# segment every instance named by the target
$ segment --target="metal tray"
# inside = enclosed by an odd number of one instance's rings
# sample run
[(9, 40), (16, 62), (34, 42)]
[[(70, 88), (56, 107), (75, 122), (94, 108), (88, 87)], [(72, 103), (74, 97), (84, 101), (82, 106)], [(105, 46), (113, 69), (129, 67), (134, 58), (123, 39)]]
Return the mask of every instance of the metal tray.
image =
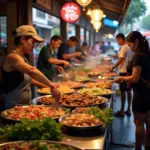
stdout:
[(62, 122), (65, 118), (71, 115), (72, 114), (67, 114), (69, 115), (64, 116), (59, 119), (59, 122), (67, 129), (76, 131), (80, 132), (81, 131), (86, 131), (86, 132), (94, 130), (99, 129), (106, 124), (103, 124), (105, 123), (95, 126), (86, 127), (82, 127), (70, 126), (62, 123)]
[[(20, 120), (10, 119), (9, 117), (5, 117), (3, 114), (4, 112), (9, 110), (11, 109), (7, 109), (7, 110), (1, 112), (1, 114), (0, 114), (2, 118), (6, 120), (7, 121), (9, 122), (7, 123), (16, 123), (20, 122)], [(59, 120), (59, 118), (63, 117), (61, 116), (57, 117), (52, 119), (57, 120)], [(68, 114), (70, 110), (69, 110), (64, 114), (67, 115)], [(28, 107), (28, 105), (24, 106), (22, 107)], [(48, 107), (46, 104), (45, 107)], [(63, 109), (62, 106), (61, 108)]]
[[(71, 108), (72, 109), (78, 107), (87, 107), (96, 106), (100, 106), (107, 103), (109, 100), (107, 98), (103, 97), (101, 98), (103, 98), (102, 102), (98, 104), (86, 105), (76, 105), (72, 106), (66, 105), (61, 105), (60, 103), (61, 107)], [(102, 96), (97, 96), (100, 97)]]
[[(83, 150), (85, 149), (81, 149), (75, 146), (73, 146), (69, 144), (61, 142), (51, 141), (35, 140), (38, 142), (44, 142), (48, 144), (60, 144), (60, 145), (68, 147), (68, 146), (75, 149), (76, 150)], [(0, 144), (0, 148), (3, 148), (4, 146), (8, 146), (7, 145), (16, 143), (19, 144), (26, 142), (26, 143), (31, 142), (33, 141), (15, 141), (13, 142), (7, 142)]]

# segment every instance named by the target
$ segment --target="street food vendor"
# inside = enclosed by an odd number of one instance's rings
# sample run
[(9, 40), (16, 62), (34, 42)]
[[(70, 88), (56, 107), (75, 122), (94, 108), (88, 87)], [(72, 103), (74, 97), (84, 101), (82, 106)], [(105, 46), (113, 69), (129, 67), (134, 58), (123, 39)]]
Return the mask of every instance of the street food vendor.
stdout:
[(65, 60), (69, 62), (74, 61), (74, 62), (78, 62), (78, 60), (74, 57), (81, 56), (81, 52), (78, 52), (70, 53), (69, 48), (71, 48), (77, 45), (78, 41), (78, 39), (74, 36), (72, 36), (72, 38), (71, 36), (67, 42), (61, 44), (58, 50), (57, 57), (57, 58), (61, 60)]
[(88, 49), (88, 44), (86, 42), (82, 42), (84, 43), (79, 47), (81, 48), (76, 49), (76, 52), (81, 52), (82, 55), (79, 57), (77, 57), (77, 59), (82, 60), (87, 60), (85, 59), (89, 56), (87, 55)]
[(67, 61), (59, 59), (56, 58), (56, 49), (58, 49), (62, 41), (60, 37), (58, 35), (54, 35), (51, 39), (50, 44), (47, 44), (49, 45), (43, 47), (40, 52), (37, 63), (37, 68), (48, 78), (52, 80), (55, 76), (56, 74), (56, 70), (61, 73), (64, 72), (63, 68), (61, 66), (57, 66), (61, 64), (67, 67), (71, 66), (71, 64)]
[(43, 75), (39, 70), (34, 67), (30, 65), (25, 57), (25, 55), (32, 53), (35, 43), (38, 42), (38, 43), (43, 42), (43, 38), (39, 37), (36, 31), (32, 26), (28, 25), (22, 25), (12, 32), (12, 33), (14, 37), (14, 43), (17, 47), (9, 53), (4, 60), (2, 66), (2, 74), (4, 89), (4, 105), (5, 109), (8, 109), (13, 107), (17, 105), (27, 105), (31, 99), (31, 91), (30, 87), (31, 83), (39, 83), (39, 82), (45, 85), (50, 88), (52, 95), (55, 99), (59, 99), (60, 95), (60, 93), (50, 80)]

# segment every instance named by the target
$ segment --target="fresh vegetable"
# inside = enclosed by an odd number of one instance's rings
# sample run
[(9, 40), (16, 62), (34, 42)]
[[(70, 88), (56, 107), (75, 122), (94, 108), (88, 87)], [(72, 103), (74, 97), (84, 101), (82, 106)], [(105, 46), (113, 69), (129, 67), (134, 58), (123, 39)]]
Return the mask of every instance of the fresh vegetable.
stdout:
[(46, 118), (42, 120), (36, 120), (32, 121), (27, 119), (22, 119), (21, 122), (14, 125), (10, 125), (3, 127), (5, 128), (0, 128), (0, 139), (5, 140), (13, 140), (11, 141), (20, 140), (61, 140), (62, 138), (62, 134), (60, 129), (60, 125), (54, 120), (51, 118)]
[(88, 113), (93, 115), (97, 118), (98, 118), (106, 124), (110, 124), (113, 120), (114, 119), (113, 114), (113, 112), (111, 108), (106, 108), (102, 110), (98, 107), (94, 106), (92, 107), (90, 108), (92, 109), (89, 109)]

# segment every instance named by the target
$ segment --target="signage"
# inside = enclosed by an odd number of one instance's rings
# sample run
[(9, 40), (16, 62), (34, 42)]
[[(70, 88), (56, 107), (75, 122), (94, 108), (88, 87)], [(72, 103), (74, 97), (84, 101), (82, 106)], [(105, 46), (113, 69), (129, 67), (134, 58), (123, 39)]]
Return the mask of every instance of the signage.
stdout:
[(109, 20), (111, 19), (104, 18), (104, 25), (109, 26), (114, 28), (118, 28), (118, 22), (117, 21)]
[(49, 9), (47, 10), (51, 10), (51, 0), (36, 0), (36, 3), (43, 7), (44, 8)]
[(66, 22), (71, 23), (75, 22), (79, 19), (80, 15), (80, 8), (77, 4), (72, 2), (69, 2), (67, 3), (62, 6), (60, 14), (61, 14), (61, 18)]

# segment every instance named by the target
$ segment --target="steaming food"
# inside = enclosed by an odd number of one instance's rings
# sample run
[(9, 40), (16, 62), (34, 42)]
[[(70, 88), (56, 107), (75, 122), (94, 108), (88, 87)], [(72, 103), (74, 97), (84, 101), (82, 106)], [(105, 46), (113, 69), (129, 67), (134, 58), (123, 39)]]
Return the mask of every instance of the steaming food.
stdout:
[(18, 120), (18, 121), (24, 118), (26, 118), (30, 120), (44, 119), (44, 118), (48, 117), (57, 118), (61, 116), (63, 116), (67, 113), (61, 108), (57, 109), (49, 107), (48, 107), (41, 105), (31, 105), (27, 106), (15, 106), (14, 108), (10, 109), (7, 110), (2, 112), (2, 115), (7, 118), (13, 120)]
[(59, 101), (62, 106), (89, 106), (99, 104), (103, 102), (105, 100), (107, 100), (105, 98), (101, 97), (97, 97), (91, 96), (87, 94), (84, 94), (75, 93), (71, 94), (67, 95), (68, 94), (62, 95), (62, 97), (60, 101)]
[(77, 91), (82, 94), (86, 94), (94, 96), (101, 95), (108, 95), (113, 93), (112, 90), (101, 88), (94, 88), (92, 89), (88, 88), (84, 88)]
[(48, 105), (52, 105), (54, 101), (54, 100), (51, 96), (47, 97), (49, 96), (43, 96), (39, 98), (37, 98), (37, 102)]
[(89, 77), (81, 76), (76, 76), (75, 81), (79, 82), (83, 82), (90, 81), (90, 78)]
[(108, 89), (112, 87), (112, 81), (108, 80), (97, 80), (97, 83), (87, 83), (86, 86), (88, 88), (107, 88), (105, 89), (109, 88)]
[(75, 88), (82, 87), (84, 85), (82, 83), (73, 81), (68, 81), (64, 82), (56, 83), (57, 85), (61, 85), (70, 87), (71, 88)]
[[(71, 93), (75, 91), (74, 90), (67, 86), (61, 85), (59, 85), (58, 90), (63, 94), (67, 93)], [(51, 88), (40, 88), (42, 89), (38, 89), (37, 92), (41, 94), (51, 94), (50, 89)]]
[(87, 114), (72, 114), (66, 117), (65, 118), (65, 119), (61, 121), (62, 124), (70, 126), (79, 127), (89, 127), (101, 125), (104, 123), (98, 119), (93, 115)]

